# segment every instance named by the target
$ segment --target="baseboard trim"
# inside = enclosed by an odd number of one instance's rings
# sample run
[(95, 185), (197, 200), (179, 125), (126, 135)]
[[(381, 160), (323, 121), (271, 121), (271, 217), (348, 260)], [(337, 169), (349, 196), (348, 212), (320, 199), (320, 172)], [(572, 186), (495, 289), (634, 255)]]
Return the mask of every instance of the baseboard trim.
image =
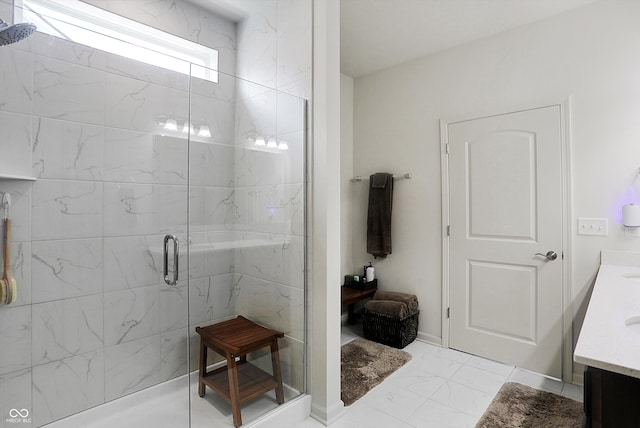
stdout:
[(584, 386), (584, 377), (583, 373), (578, 373), (574, 372), (572, 378), (572, 383), (579, 386)]
[(431, 344), (437, 346), (442, 347), (442, 338), (418, 331), (417, 335), (417, 339), (420, 341)]
[(345, 408), (344, 404), (341, 400), (337, 400), (339, 401), (335, 403), (332, 406), (328, 407), (319, 406), (313, 403), (311, 405), (311, 417), (323, 424), (327, 426), (336, 420), (344, 414)]

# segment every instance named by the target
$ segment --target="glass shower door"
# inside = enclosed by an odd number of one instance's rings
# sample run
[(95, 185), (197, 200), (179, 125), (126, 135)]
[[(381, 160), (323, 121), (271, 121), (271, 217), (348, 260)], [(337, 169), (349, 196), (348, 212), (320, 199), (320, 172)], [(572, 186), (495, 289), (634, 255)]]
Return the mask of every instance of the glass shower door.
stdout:
[[(241, 316), (260, 326), (283, 334), (278, 340), (279, 354), (273, 354), (268, 343), (242, 357), (238, 365), (254, 366), (272, 378), (278, 364), (281, 368), (285, 403), (304, 391), (305, 359), (305, 231), (304, 227), (305, 175), (305, 100), (278, 91), (221, 73), (217, 73), (217, 83), (203, 78), (207, 71), (192, 65), (190, 101), (189, 236), (189, 318), (191, 385), (191, 426), (233, 426), (232, 405), (221, 394), (206, 386), (202, 397), (198, 394), (199, 336), (195, 329), (218, 324)], [(275, 386), (269, 392), (252, 397), (239, 407), (243, 425), (279, 408)], [(228, 379), (223, 356), (211, 348), (205, 365), (209, 371), (220, 369), (223, 379)], [(242, 398), (242, 369), (237, 370)], [(263, 376), (250, 374), (249, 379)]]
[[(0, 308), (0, 319), (16, 319), (15, 323), (1, 323), (0, 345), (5, 351), (0, 363), (0, 408), (8, 415), (12, 408), (28, 410), (31, 426), (69, 427), (147, 426), (176, 428), (189, 427), (187, 226), (188, 222), (188, 135), (167, 132), (168, 121), (189, 116), (189, 77), (38, 32), (21, 47), (1, 47), (0, 62), (16, 73), (0, 73), (0, 86), (21, 88), (19, 112), (0, 98), (0, 120), (6, 133), (25, 139), (35, 181), (20, 183), (0, 183), (0, 193), (11, 192), (14, 197), (14, 271), (18, 273), (20, 301)], [(179, 256), (177, 284), (167, 285), (163, 268), (165, 235), (176, 235)], [(168, 257), (168, 279), (174, 280), (175, 259)], [(13, 345), (16, 332), (20, 332), (17, 348)], [(173, 239), (167, 248), (173, 252)]]

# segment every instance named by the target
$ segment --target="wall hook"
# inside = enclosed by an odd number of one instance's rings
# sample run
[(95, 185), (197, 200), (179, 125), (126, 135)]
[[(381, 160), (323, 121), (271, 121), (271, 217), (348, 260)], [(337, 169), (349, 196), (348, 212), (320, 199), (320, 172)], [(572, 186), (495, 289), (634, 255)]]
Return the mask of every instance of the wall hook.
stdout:
[(9, 216), (9, 210), (12, 201), (10, 193), (6, 192), (3, 194), (2, 201), (2, 205), (4, 209), (4, 219), (6, 220)]

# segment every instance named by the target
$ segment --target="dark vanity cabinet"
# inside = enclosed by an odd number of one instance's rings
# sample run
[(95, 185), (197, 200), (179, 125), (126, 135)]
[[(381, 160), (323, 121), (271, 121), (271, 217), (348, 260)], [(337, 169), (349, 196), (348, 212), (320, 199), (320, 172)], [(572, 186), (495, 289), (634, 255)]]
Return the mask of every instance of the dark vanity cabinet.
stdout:
[(588, 367), (584, 373), (584, 406), (585, 414), (583, 428), (640, 428), (640, 379), (592, 367)]

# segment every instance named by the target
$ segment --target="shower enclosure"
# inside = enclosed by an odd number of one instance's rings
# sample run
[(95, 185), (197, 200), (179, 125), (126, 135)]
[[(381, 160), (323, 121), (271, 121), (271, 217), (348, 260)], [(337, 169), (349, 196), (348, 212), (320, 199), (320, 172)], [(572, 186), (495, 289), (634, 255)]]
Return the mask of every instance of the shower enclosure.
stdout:
[[(11, 260), (18, 287), (17, 302), (0, 307), (0, 426), (102, 427), (121, 426), (185, 427), (233, 426), (230, 405), (209, 389), (203, 399), (197, 395), (198, 339), (195, 329), (240, 315), (286, 334), (279, 342), (286, 403), (305, 391), (305, 99), (220, 71), (207, 72), (194, 64), (188, 76), (37, 32), (27, 40), (0, 49), (0, 194), (11, 193), (13, 226)], [(278, 408), (273, 391), (242, 406), (243, 423), (247, 424)], [(249, 354), (249, 361), (270, 373), (271, 361), (268, 351)], [(11, 16), (12, 2), (0, 0), (0, 16)], [(221, 365), (222, 358), (210, 351), (209, 366)], [(217, 74), (217, 80), (195, 77)]]

